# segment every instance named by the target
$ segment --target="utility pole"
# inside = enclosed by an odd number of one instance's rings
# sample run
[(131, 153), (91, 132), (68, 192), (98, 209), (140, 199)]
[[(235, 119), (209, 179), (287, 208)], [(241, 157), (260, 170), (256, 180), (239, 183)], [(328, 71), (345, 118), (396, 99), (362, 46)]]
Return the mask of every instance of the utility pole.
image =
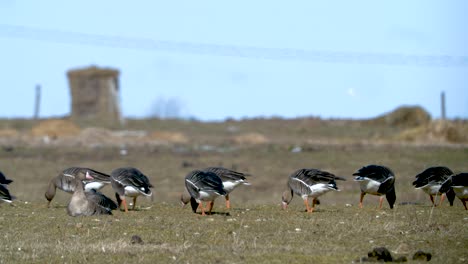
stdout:
[(35, 100), (34, 115), (34, 119), (37, 120), (39, 118), (40, 106), (41, 91), (41, 87), (38, 83), (35, 88)]
[(444, 120), (446, 119), (446, 112), (445, 97), (445, 93), (443, 90), (441, 93), (441, 119)]

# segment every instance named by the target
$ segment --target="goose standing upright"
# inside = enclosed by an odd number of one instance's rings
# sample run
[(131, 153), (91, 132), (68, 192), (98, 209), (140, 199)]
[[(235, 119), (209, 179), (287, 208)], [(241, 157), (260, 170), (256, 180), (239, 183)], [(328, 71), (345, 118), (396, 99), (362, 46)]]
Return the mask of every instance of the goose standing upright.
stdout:
[(376, 165), (369, 165), (363, 167), (353, 174), (355, 176), (354, 180), (360, 182), (360, 186), (361, 192), (359, 205), (361, 209), (363, 206), (363, 199), (366, 194), (370, 194), (380, 196), (379, 203), (379, 208), (382, 208), (383, 195), (385, 195), (391, 209), (393, 209), (396, 198), (395, 188), (394, 186), (395, 180), (395, 176), (393, 172), (388, 168), (384, 166)]
[(95, 189), (85, 192), (84, 187), (83, 180), (93, 180), (93, 178), (88, 171), (80, 171), (76, 176), (74, 180), (74, 191), (70, 201), (67, 207), (67, 213), (71, 216), (89, 216), (94, 215), (107, 214), (111, 215), (113, 213), (110, 211), (117, 209), (117, 205), (112, 200), (101, 193), (96, 191)]
[(123, 203), (125, 212), (128, 212), (128, 206), (125, 197), (133, 197), (133, 203), (132, 208), (134, 211), (136, 204), (136, 200), (138, 196), (143, 195), (148, 196), (152, 196), (152, 192), (150, 188), (154, 187), (153, 186), (148, 179), (142, 172), (135, 168), (129, 167), (124, 168), (120, 168), (116, 169), (111, 172), (111, 184), (115, 192), (118, 203), (119, 209)]
[(434, 196), (441, 195), (439, 205), (441, 205), (446, 195), (451, 205), (453, 205), (453, 201), (455, 197), (455, 193), (450, 190), (445, 194), (440, 192), (439, 190), (443, 182), (445, 182), (450, 176), (454, 174), (449, 168), (441, 166), (435, 167), (430, 167), (422, 172), (415, 176), (416, 180), (411, 184), (417, 189), (421, 189), (428, 194), (433, 205), (436, 206), (434, 199)]
[[(317, 198), (322, 195), (332, 190), (335, 191), (339, 191), (339, 190), (336, 184), (336, 180), (345, 180), (344, 178), (336, 176), (334, 174), (316, 169), (308, 169), (300, 169), (291, 174), (288, 179), (287, 186), (282, 195), (282, 205), (283, 209), (286, 209), (295, 194), (301, 196), (306, 207), (306, 212), (313, 212), (316, 204), (317, 204)], [(313, 197), (312, 203), (312, 207), (310, 207), (308, 199), (309, 197)]]
[(453, 191), (456, 196), (460, 199), (463, 204), (465, 208), (465, 210), (468, 210), (466, 203), (468, 200), (468, 173), (458, 173), (460, 174), (453, 175), (448, 178), (441, 186), (439, 191), (443, 193), (447, 193), (451, 191)]
[[(226, 192), (223, 188), (223, 184), (221, 178), (216, 175), (214, 172), (195, 170), (186, 175), (185, 180), (186, 191), (187, 190), (191, 197), (192, 210), (196, 213), (196, 203), (198, 203), (198, 207), (201, 209), (202, 215), (205, 215), (205, 207), (203, 206), (203, 202), (208, 202), (208, 213), (212, 213), (211, 212), (213, 205), (213, 201), (219, 196), (226, 195)], [(194, 199), (196, 202), (195, 204)]]
[(84, 179), (84, 190), (89, 191), (93, 189), (98, 190), (110, 183), (110, 176), (106, 174), (89, 168), (79, 167), (71, 167), (64, 170), (57, 176), (51, 179), (49, 183), (48, 188), (45, 194), (45, 197), (48, 201), (48, 208), (52, 200), (55, 196), (57, 188), (67, 193), (73, 193), (75, 190), (75, 180), (77, 176), (81, 174), (86, 175), (87, 172), (92, 178), (92, 180)]

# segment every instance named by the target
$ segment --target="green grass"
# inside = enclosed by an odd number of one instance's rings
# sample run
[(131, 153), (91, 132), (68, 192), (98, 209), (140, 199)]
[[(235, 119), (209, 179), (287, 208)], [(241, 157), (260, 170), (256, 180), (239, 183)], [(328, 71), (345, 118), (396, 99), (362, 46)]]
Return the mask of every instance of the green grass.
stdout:
[[(404, 255), (410, 258), (416, 250), (431, 251), (434, 263), (466, 263), (468, 259), (468, 213), (457, 198), (452, 208), (446, 202), (440, 207), (432, 208), (428, 196), (411, 186), (415, 175), (429, 166), (444, 165), (457, 172), (468, 172), (468, 148), (462, 145), (424, 146), (396, 143), (370, 144), (362, 142), (376, 134), (392, 135), (393, 129), (361, 127), (356, 123), (341, 127), (338, 122), (322, 126), (322, 121), (312, 119), (281, 122), (269, 122), (265, 120), (205, 124), (180, 121), (155, 122), (154, 126), (140, 124), (135, 129), (182, 131), (191, 138), (190, 143), (179, 145), (158, 145), (128, 146), (128, 155), (120, 156), (118, 147), (80, 145), (75, 147), (47, 146), (31, 147), (26, 144), (13, 145), (13, 150), (0, 149), (0, 170), (15, 181), (8, 188), (16, 197), (15, 206), (0, 204), (0, 263), (202, 263), (349, 263), (363, 256), (375, 247), (385, 246), (396, 256)], [(51, 208), (47, 208), (44, 196), (48, 181), (62, 170), (72, 166), (86, 166), (108, 173), (117, 167), (132, 166), (138, 168), (149, 177), (154, 186), (154, 200), (138, 198), (137, 210), (126, 213), (116, 211), (113, 216), (82, 217), (72, 218), (67, 215), (66, 208), (70, 195), (58, 191)], [(205, 217), (192, 213), (188, 207), (182, 209), (178, 203), (178, 196), (184, 188), (184, 177), (189, 171), (208, 166), (223, 166), (250, 173), (251, 186), (241, 186), (231, 194), (232, 209), (228, 212), (224, 207), (223, 198), (217, 199), (214, 210), (216, 214)], [(317, 211), (311, 214), (303, 212), (305, 208), (300, 198), (295, 196), (288, 211), (280, 210), (281, 195), (289, 173), (304, 167), (324, 169), (349, 180), (337, 183), (341, 191), (323, 195)], [(358, 208), (359, 188), (350, 175), (359, 168), (372, 163), (386, 165), (396, 173), (397, 206), (391, 211), (385, 201), (383, 210), (377, 210), (378, 198), (369, 194), (365, 197), (363, 210)], [(241, 132), (255, 132), (264, 134), (270, 139), (270, 143), (257, 145), (231, 145), (225, 138), (230, 135), (226, 128), (232, 125), (238, 126)], [(133, 235), (139, 235), (144, 241), (142, 245), (130, 243)], [(102, 190), (106, 195), (115, 198), (109, 185)], [(292, 153), (291, 148), (298, 145), (304, 147), (301, 153)], [(202, 148), (205, 143), (214, 148)], [(400, 205), (407, 202), (411, 205)]]

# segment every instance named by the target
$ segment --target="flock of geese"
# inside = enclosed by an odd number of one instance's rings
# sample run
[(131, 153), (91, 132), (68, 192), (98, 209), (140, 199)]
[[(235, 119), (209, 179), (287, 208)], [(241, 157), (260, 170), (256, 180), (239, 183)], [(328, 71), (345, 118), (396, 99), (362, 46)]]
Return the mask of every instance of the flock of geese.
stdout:
[[(57, 176), (50, 180), (45, 196), (49, 206), (56, 193), (56, 189), (73, 194), (67, 207), (67, 213), (71, 216), (86, 216), (102, 214), (112, 214), (112, 210), (121, 209), (128, 213), (127, 197), (133, 198), (132, 209), (135, 209), (137, 197), (141, 195), (152, 197), (152, 185), (147, 176), (137, 169), (131, 167), (114, 169), (110, 175), (89, 168), (71, 167), (63, 171)], [(210, 167), (204, 169), (191, 171), (185, 178), (186, 191), (180, 195), (180, 200), (183, 205), (190, 203), (194, 213), (200, 210), (202, 215), (211, 214), (215, 198), (224, 195), (227, 209), (231, 207), (229, 197), (230, 193), (237, 187), (241, 185), (250, 185), (246, 178), (249, 174), (243, 173), (220, 167)], [(286, 210), (294, 195), (302, 196), (307, 212), (313, 212), (316, 204), (318, 204), (318, 197), (330, 191), (339, 191), (336, 181), (345, 181), (346, 179), (318, 169), (299, 169), (288, 177), (287, 185), (282, 195), (282, 207)], [(468, 173), (455, 174), (447, 167), (438, 166), (429, 168), (418, 174), (412, 185), (417, 189), (421, 189), (428, 194), (433, 205), (437, 206), (433, 196), (440, 196), (440, 205), (446, 195), (452, 207), (455, 197), (460, 199), (467, 211), (468, 191)], [(393, 208), (396, 200), (395, 183), (395, 174), (387, 167), (379, 165), (369, 165), (361, 168), (353, 174), (355, 181), (359, 182), (361, 191), (359, 206), (363, 208), (363, 199), (366, 194), (380, 196), (379, 208), (382, 208), (383, 199), (385, 195), (390, 208)], [(0, 172), (0, 202), (11, 203), (14, 197), (10, 195), (7, 186), (13, 181)], [(110, 183), (115, 193), (117, 203), (98, 191)], [(308, 199), (312, 199), (311, 206)]]

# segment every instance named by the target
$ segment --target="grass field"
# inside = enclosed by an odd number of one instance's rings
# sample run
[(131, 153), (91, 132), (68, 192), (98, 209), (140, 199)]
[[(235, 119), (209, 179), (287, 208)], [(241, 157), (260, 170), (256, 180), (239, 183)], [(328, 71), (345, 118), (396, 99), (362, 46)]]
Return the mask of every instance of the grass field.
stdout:
[[(17, 197), (12, 207), (7, 204), (0, 205), (1, 240), (0, 247), (0, 263), (132, 263), (350, 263), (365, 255), (374, 247), (385, 246), (396, 256), (410, 256), (418, 250), (432, 252), (434, 263), (466, 263), (468, 259), (468, 213), (457, 198), (452, 208), (446, 202), (440, 207), (432, 208), (428, 196), (410, 186), (415, 175), (429, 166), (444, 165), (457, 172), (468, 171), (468, 146), (452, 144), (441, 145), (423, 144), (411, 144), (387, 141), (373, 144), (370, 139), (383, 135), (389, 137), (399, 131), (377, 127), (364, 127), (354, 123), (326, 125), (321, 120), (272, 122), (262, 120), (238, 123), (161, 123), (152, 128), (167, 131), (183, 131), (190, 140), (182, 144), (140, 145), (127, 145), (128, 155), (121, 155), (118, 146), (67, 146), (53, 145), (29, 146), (25, 144), (13, 145), (13, 149), (0, 149), (0, 170), (15, 181), (9, 186), (10, 192)], [(137, 167), (149, 177), (154, 186), (154, 200), (138, 198), (137, 210), (127, 213), (115, 211), (113, 216), (81, 217), (73, 218), (66, 215), (66, 206), (70, 195), (59, 192), (48, 209), (44, 195), (48, 181), (69, 166), (86, 166), (108, 173), (118, 167), (130, 166)], [(179, 206), (178, 197), (184, 187), (184, 177), (189, 171), (208, 166), (223, 166), (252, 174), (249, 180), (252, 186), (241, 186), (231, 194), (232, 210), (226, 211), (223, 197), (216, 201), (213, 215), (203, 217)], [(280, 209), (281, 194), (285, 186), (288, 175), (298, 168), (319, 168), (347, 178), (347, 182), (337, 182), (341, 191), (328, 193), (323, 196), (316, 212), (307, 214), (301, 199), (295, 196), (287, 212)], [(378, 197), (366, 195), (363, 209), (358, 208), (359, 188), (350, 175), (360, 167), (372, 163), (386, 165), (396, 173), (397, 204), (392, 211), (385, 202), (382, 210), (377, 209)], [(225, 129), (234, 125), (241, 131), (263, 134), (269, 140), (260, 144), (234, 144), (229, 138), (231, 133)], [(101, 191), (114, 199), (111, 187), (107, 186)], [(144, 244), (131, 243), (134, 235), (140, 236)], [(298, 146), (302, 147), (296, 152), (290, 150)], [(137, 129), (148, 129), (143, 124)]]

